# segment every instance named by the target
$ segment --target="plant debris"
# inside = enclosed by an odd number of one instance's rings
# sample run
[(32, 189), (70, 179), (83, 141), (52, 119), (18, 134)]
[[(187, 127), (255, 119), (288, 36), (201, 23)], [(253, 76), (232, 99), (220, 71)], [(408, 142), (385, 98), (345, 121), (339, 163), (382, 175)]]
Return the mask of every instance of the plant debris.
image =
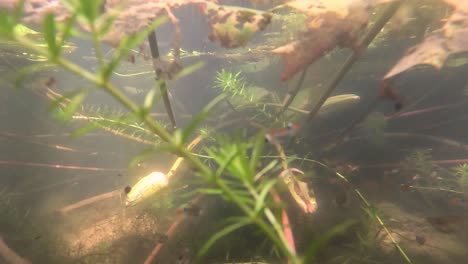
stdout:
[(403, 58), (385, 75), (384, 79), (388, 79), (405, 71), (417, 65), (424, 64), (430, 65), (440, 70), (449, 56), (454, 54), (468, 51), (468, 1), (443, 0), (454, 7), (454, 11), (449, 17), (443, 27), (425, 38), (423, 42), (409, 49)]

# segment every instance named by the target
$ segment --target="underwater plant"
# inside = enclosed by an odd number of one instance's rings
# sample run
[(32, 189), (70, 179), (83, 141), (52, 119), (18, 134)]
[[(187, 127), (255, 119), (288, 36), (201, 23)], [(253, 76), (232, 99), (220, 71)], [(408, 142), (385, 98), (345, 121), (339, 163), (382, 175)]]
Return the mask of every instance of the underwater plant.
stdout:
[(369, 138), (370, 142), (376, 146), (382, 146), (385, 142), (385, 138), (384, 134), (387, 124), (385, 117), (382, 113), (376, 112), (375, 112), (371, 114), (364, 120), (363, 125), (362, 125), (369, 135)]
[[(252, 225), (259, 229), (274, 245), (280, 258), (285, 259), (290, 263), (308, 263), (311, 258), (308, 253), (296, 251), (293, 234), (283, 202), (278, 192), (281, 180), (287, 185), (290, 193), (296, 201), (309, 202), (305, 207), (308, 214), (316, 210), (310, 206), (315, 198), (307, 195), (312, 192), (303, 181), (297, 180), (288, 166), (289, 158), (277, 141), (273, 143), (280, 156), (265, 164), (260, 162), (264, 148), (265, 132), (232, 136), (212, 136), (215, 140), (207, 143), (202, 148), (204, 156), (192, 148), (204, 138), (212, 135), (210, 129), (196, 129), (220, 103), (228, 98), (239, 97), (245, 103), (255, 103), (253, 89), (239, 74), (222, 70), (216, 75), (215, 85), (223, 94), (214, 99), (198, 114), (181, 127), (176, 124), (167, 89), (169, 81), (188, 73), (180, 68), (181, 51), (179, 47), (181, 34), (179, 21), (172, 11), (180, 6), (195, 5), (209, 21), (212, 31), (209, 39), (227, 48), (244, 47), (255, 33), (266, 28), (272, 18), (270, 12), (246, 8), (221, 5), (207, 0), (171, 1), (128, 1), (130, 5), (124, 9), (115, 1), (70, 0), (53, 2), (54, 8), (49, 10), (50, 0), (39, 4), (35, 1), (1, 1), (0, 30), (1, 37), (21, 45), (65, 70), (87, 81), (90, 88), (80, 88), (63, 95), (45, 89), (45, 93), (63, 119), (85, 120), (90, 124), (82, 127), (77, 134), (84, 134), (95, 128), (100, 128), (137, 141), (144, 141), (149, 147), (143, 155), (152, 155), (163, 152), (179, 156), (175, 163), (186, 161), (199, 182), (196, 191), (203, 194), (217, 196), (234, 204), (241, 211), (241, 216), (228, 219), (228, 223), (202, 247), (201, 253), (205, 253), (220, 238), (238, 229)], [(347, 0), (341, 5), (334, 5), (324, 1), (318, 1), (324, 7), (302, 5), (300, 1), (289, 1), (270, 10), (289, 9), (305, 14), (306, 23), (297, 38), (270, 51), (282, 57), (284, 65), (281, 80), (288, 81), (301, 71), (304, 75), (308, 66), (338, 46), (351, 47), (354, 52), (330, 83), (329, 87), (314, 108), (307, 112), (309, 121), (321, 109), (337, 84), (392, 15), (400, 1), (394, 1), (368, 35), (361, 41), (360, 34), (367, 24), (373, 7), (386, 1), (363, 1), (359, 4)], [(136, 49), (145, 39), (149, 40), (156, 80), (141, 103), (132, 100), (113, 80), (115, 69), (126, 59), (135, 60), (132, 50)], [(89, 69), (64, 56), (64, 44), (73, 38), (83, 38), (91, 42), (95, 51), (97, 68)], [(105, 91), (128, 112), (107, 114), (88, 113), (82, 107), (86, 98), (96, 91)], [(156, 36), (154, 30), (166, 20), (164, 16), (176, 27), (171, 61), (166, 61), (158, 55)], [(444, 61), (444, 56), (465, 51), (466, 47), (458, 47), (447, 35), (461, 36), (463, 27), (453, 27), (459, 14), (466, 12), (462, 5), (450, 2), (455, 8), (454, 15), (443, 29), (453, 34), (434, 34), (432, 39), (455, 48), (442, 54), (435, 54), (443, 58), (435, 63)], [(37, 40), (20, 34), (13, 29), (24, 20), (41, 24), (46, 45), (40, 47)], [(425, 61), (410, 54), (381, 80), (385, 81), (393, 76)], [(150, 112), (162, 98), (172, 127), (151, 116)], [(426, 170), (427, 157), (423, 154), (406, 159), (419, 170)], [(399, 98), (388, 84), (383, 86), (380, 99), (394, 99)], [(372, 132), (381, 133), (386, 125), (380, 119), (370, 120)], [(111, 58), (105, 57), (101, 43), (110, 44), (113, 48)], [(412, 262), (394, 239), (394, 244), (407, 263)], [(372, 218), (390, 234), (376, 212)], [(175, 169), (166, 174), (160, 173), (171, 183)], [(54, 84), (51, 77), (44, 85), (50, 89)], [(372, 207), (355, 188), (357, 194), (368, 207)], [(282, 177), (271, 177), (279, 172), (288, 172)], [(430, 49), (419, 46), (423, 54)], [(276, 163), (281, 159), (281, 168)], [(172, 200), (168, 202), (167, 206), (172, 206)], [(220, 122), (215, 116), (213, 122)]]
[(411, 171), (415, 171), (419, 173), (429, 175), (432, 169), (432, 156), (431, 154), (432, 150), (430, 149), (422, 149), (420, 150), (416, 150), (409, 153), (405, 159), (405, 166)]
[(238, 96), (242, 97), (246, 101), (252, 102), (253, 98), (253, 95), (249, 85), (247, 83), (244, 78), (241, 77), (241, 72), (234, 73), (223, 69), (217, 72), (215, 77), (214, 88), (218, 89), (222, 92), (225, 92), (229, 94), (231, 98)]
[(457, 181), (460, 188), (463, 194), (466, 194), (466, 191), (468, 187), (468, 164), (466, 163), (464, 163), (453, 168), (453, 171), (458, 178)]

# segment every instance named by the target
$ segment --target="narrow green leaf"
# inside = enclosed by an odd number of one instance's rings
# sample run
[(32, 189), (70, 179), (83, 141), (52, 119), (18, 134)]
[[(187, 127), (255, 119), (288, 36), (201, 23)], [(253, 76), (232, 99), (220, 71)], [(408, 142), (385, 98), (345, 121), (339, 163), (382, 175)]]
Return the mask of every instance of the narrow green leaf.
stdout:
[(235, 151), (234, 151), (228, 155), (224, 160), (219, 160), (222, 162), (219, 162), (219, 167), (216, 172), (215, 174), (215, 178), (219, 178), (223, 173), (225, 170), (236, 157), (238, 153)]
[(69, 18), (65, 24), (60, 25), (61, 32), (62, 34), (61, 39), (59, 45), (61, 47), (63, 47), (68, 39), (72, 35), (73, 31), (77, 16), (76, 13), (73, 13), (71, 17)]
[(98, 16), (99, 12), (99, 9), (102, 3), (102, 0), (79, 0), (82, 14), (85, 16), (89, 23), (94, 23), (94, 22)]
[(78, 107), (81, 105), (87, 94), (86, 91), (82, 90), (76, 94), (69, 98), (63, 97), (58, 100), (64, 100), (64, 98), (68, 99), (70, 100), (66, 106), (67, 107), (61, 108), (59, 108), (63, 111), (61, 114), (61, 119), (62, 117), (64, 122), (70, 120), (75, 113)]
[(16, 25), (13, 20), (11, 16), (8, 12), (4, 10), (0, 10), (0, 39), (6, 39), (10, 40), (15, 38), (14, 29)]
[(117, 16), (107, 16), (109, 17), (105, 17), (103, 22), (102, 23), (101, 27), (97, 30), (98, 32), (99, 37), (101, 38), (108, 33), (110, 29), (111, 29), (113, 25), (115, 20), (116, 20)]
[(184, 131), (184, 135), (183, 136), (184, 140), (187, 140), (189, 137), (195, 130), (198, 124), (207, 116), (214, 106), (215, 106), (227, 96), (223, 94), (221, 95), (220, 95), (215, 98), (202, 109), (192, 120)]
[(53, 68), (56, 67), (56, 64), (49, 63), (45, 62), (46, 63), (34, 64), (30, 65), (22, 68), (17, 71), (15, 76), (14, 83), (15, 88), (20, 88), (27, 77), (36, 72), (43, 71), (49, 68)]
[(186, 67), (179, 72), (174, 78), (174, 79), (178, 79), (191, 74), (196, 71), (200, 69), (204, 66), (205, 63), (202, 61), (198, 61), (198, 62)]
[(275, 159), (273, 160), (259, 172), (255, 175), (254, 180), (255, 181), (259, 180), (263, 175), (274, 168), (278, 163), (278, 159)]
[(262, 154), (265, 143), (264, 135), (263, 133), (256, 136), (255, 139), (252, 150), (250, 161), (250, 170), (252, 171), (256, 171), (257, 169), (257, 165), (261, 155)]
[(125, 37), (120, 41), (119, 46), (116, 50), (114, 54), (115, 54), (111, 61), (107, 65), (101, 73), (104, 80), (108, 80), (112, 73), (118, 66), (122, 60), (122, 59), (126, 57), (132, 48), (141, 43), (148, 35), (152, 31), (157, 27), (167, 21), (167, 17), (161, 17), (156, 19), (145, 30), (129, 36)]
[(263, 188), (260, 193), (258, 198), (256, 200), (255, 209), (254, 209), (257, 213), (263, 208), (265, 203), (265, 199), (268, 193), (272, 187), (276, 184), (277, 180), (276, 178), (274, 179), (269, 180), (264, 184)]
[(307, 248), (306, 254), (304, 258), (303, 263), (313, 263), (313, 259), (317, 254), (319, 249), (326, 245), (332, 238), (346, 231), (348, 228), (357, 223), (357, 221), (353, 220), (348, 220), (343, 223), (336, 226), (322, 235), (317, 239), (315, 239), (311, 245)]
[(219, 231), (210, 238), (204, 245), (201, 249), (198, 254), (198, 256), (200, 256), (204, 255), (213, 244), (218, 240), (232, 232), (245, 226), (251, 224), (249, 223), (251, 222), (246, 219), (242, 220), (244, 221), (238, 221), (238, 222), (225, 227), (220, 231)]
[(43, 26), (44, 34), (44, 38), (47, 44), (48, 49), (50, 57), (50, 59), (54, 60), (55, 59), (59, 56), (60, 52), (60, 48), (57, 44), (56, 37), (57, 32), (56, 31), (56, 25), (54, 17), (54, 15), (50, 13), (48, 14), (47, 14), (44, 20)]
[(72, 138), (76, 138), (82, 136), (95, 130), (99, 128), (98, 127), (97, 125), (93, 123), (90, 123), (86, 125), (82, 127), (81, 127), (74, 131), (73, 132), (71, 135)]
[(155, 148), (150, 148), (145, 150), (133, 158), (130, 162), (128, 166), (130, 168), (136, 167), (139, 163), (147, 159), (155, 154), (156, 153), (161, 151), (159, 149), (159, 151)]
[(197, 190), (200, 193), (202, 193), (210, 195), (221, 195), (222, 193), (223, 192), (219, 189), (211, 188), (201, 188)]
[[(146, 94), (145, 99), (143, 104), (143, 108), (147, 109), (149, 111), (153, 105), (156, 100), (155, 99), (156, 95), (158, 95), (157, 90), (155, 86), (153, 86), (151, 90)], [(159, 97), (160, 99), (160, 96)]]

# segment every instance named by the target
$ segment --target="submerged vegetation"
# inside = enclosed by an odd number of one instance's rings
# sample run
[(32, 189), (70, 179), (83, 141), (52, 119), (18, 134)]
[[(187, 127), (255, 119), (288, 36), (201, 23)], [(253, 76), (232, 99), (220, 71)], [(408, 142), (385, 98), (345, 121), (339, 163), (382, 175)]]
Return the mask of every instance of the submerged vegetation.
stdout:
[[(109, 206), (105, 220), (96, 215), (77, 217), (82, 237), (100, 236), (94, 240), (70, 242), (70, 247), (51, 257), (43, 256), (48, 262), (125, 263), (136, 260), (129, 252), (112, 251), (122, 245), (128, 249), (132, 243), (139, 261), (168, 263), (254, 261), (277, 263), (381, 263), (388, 257), (390, 263), (413, 263), (420, 254), (411, 243), (426, 244), (419, 234), (412, 233), (409, 217), (398, 217), (378, 208), (374, 180), (356, 179), (368, 167), (398, 167), (382, 171), (382, 181), (388, 180), (388, 175), (400, 175), (391, 181), (405, 192), (451, 193), (449, 202), (463, 207), (468, 183), (467, 161), (435, 160), (431, 149), (412, 149), (394, 164), (369, 165), (355, 156), (359, 146), (351, 147), (352, 157), (346, 157), (346, 145), (366, 137), (381, 150), (387, 148), (392, 137), (400, 138), (417, 137), (468, 150), (464, 144), (440, 137), (389, 131), (391, 120), (421, 114), (417, 111), (399, 112), (407, 104), (393, 82), (394, 78), (416, 65), (429, 64), (440, 69), (447, 58), (466, 51), (466, 23), (468, 12), (464, 4), (453, 1), (436, 1), (452, 11), (440, 30), (420, 36), (422, 43), (413, 48), (388, 72), (378, 78), (380, 83), (377, 97), (362, 115), (345, 127), (336, 139), (336, 133), (323, 124), (323, 136), (312, 127), (315, 123), (326, 124), (327, 118), (317, 114), (324, 110), (337, 109), (343, 113), (342, 103), (360, 101), (356, 94), (334, 94), (339, 83), (390, 19), (401, 8), (417, 9), (417, 17), (426, 15), (425, 10), (435, 11), (429, 7), (400, 6), (403, 1), (345, 1), (341, 3), (318, 1), (306, 6), (303, 1), (290, 1), (263, 9), (222, 5), (210, 0), (129, 2), (127, 7), (113, 1), (66, 0), (55, 3), (25, 0), (0, 2), (0, 37), (9, 45), (14, 42), (16, 52), (26, 50), (35, 57), (34, 64), (16, 70), (14, 78), (6, 74), (3, 78), (22, 88), (33, 82), (33, 92), (48, 101), (54, 116), (75, 129), (71, 136), (84, 137), (101, 129), (143, 148), (129, 162), (128, 174), (137, 172), (144, 176), (125, 181), (119, 172), (110, 191), (55, 210), (52, 218), (63, 218), (73, 210), (118, 197), (119, 203)], [(179, 114), (174, 102), (179, 100), (171, 87), (184, 77), (199, 73), (200, 63), (185, 65), (187, 59), (202, 56), (252, 58), (242, 66), (247, 67), (262, 55), (265, 64), (249, 72), (220, 68), (209, 77), (217, 94), (206, 101), (199, 112)], [(174, 9), (193, 4), (209, 22), (211, 29), (209, 39), (225, 48), (239, 48), (237, 53), (186, 52), (181, 48), (182, 31)], [(23, 249), (14, 241), (35, 225), (8, 202), (16, 195), (6, 189), (0, 193), (0, 242), (6, 241), (15, 250), (0, 249), (0, 258), (11, 259), (35, 258), (40, 252)], [(352, 54), (332, 77), (323, 79), (329, 84), (324, 92), (303, 88), (309, 67), (338, 47), (352, 48)], [(139, 82), (138, 78), (116, 74), (120, 67), (146, 62), (155, 77), (147, 91), (142, 88), (124, 89), (119, 80)], [(283, 64), (280, 79), (294, 83), (287, 93), (248, 79), (250, 75), (271, 74), (275, 66), (270, 54), (280, 55)], [(168, 56), (160, 54), (155, 31), (168, 21), (176, 28)], [(80, 63), (70, 55), (73, 41), (83, 41), (93, 47), (93, 67)], [(55, 165), (35, 162), (1, 161), (6, 166), (24, 165), (48, 168), (114, 172), (120, 169)], [(436, 226), (463, 222), (463, 216), (427, 217), (427, 223)], [(43, 146), (94, 157), (97, 152), (39, 142)], [(156, 159), (176, 159), (170, 168), (145, 168)], [(93, 99), (102, 92), (111, 97), (113, 106), (97, 106)], [(391, 101), (396, 111), (389, 114), (375, 110), (379, 101)], [(67, 73), (79, 78), (80, 84), (62, 83), (58, 75)], [(371, 47), (377, 50), (393, 35), (385, 33)], [(264, 43), (252, 37), (272, 26)], [(204, 98), (192, 84), (183, 84), (190, 87), (190, 98)], [(335, 218), (324, 212), (333, 212), (332, 207), (350, 215)], [(358, 123), (365, 132), (364, 136), (351, 134)], [(204, 238), (201, 244), (186, 235), (193, 232)], [(464, 164), (449, 170), (436, 166), (453, 163)], [(198, 219), (197, 228), (182, 224), (193, 218)], [(27, 23), (41, 26), (37, 32), (26, 28)], [(167, 116), (154, 112), (163, 103)], [(56, 233), (72, 231), (64, 223)], [(186, 249), (178, 245), (184, 238), (190, 242)], [(331, 253), (335, 246), (343, 248), (342, 254)], [(26, 139), (3, 132), (5, 138)], [(224, 245), (222, 239), (233, 239), (236, 243)], [(342, 158), (364, 163), (361, 167)], [(390, 187), (381, 192), (399, 192)], [(360, 189), (366, 189), (372, 198), (368, 198)], [(425, 22), (414, 29), (428, 28)], [(138, 89), (138, 97), (128, 91)], [(440, 19), (438, 11), (431, 19)], [(110, 157), (112, 166), (119, 162)], [(87, 228), (86, 223), (100, 223)], [(367, 34), (360, 36), (368, 24)], [(432, 107), (421, 112), (436, 111)], [(251, 1), (260, 5), (266, 1)], [(4, 232), (13, 229), (23, 232)]]

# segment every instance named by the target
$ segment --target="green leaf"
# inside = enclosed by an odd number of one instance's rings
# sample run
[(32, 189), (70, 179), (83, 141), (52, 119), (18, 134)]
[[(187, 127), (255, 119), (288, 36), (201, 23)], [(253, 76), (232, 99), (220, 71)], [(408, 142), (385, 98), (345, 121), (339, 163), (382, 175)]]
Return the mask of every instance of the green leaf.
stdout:
[(276, 184), (277, 180), (276, 177), (275, 179), (271, 179), (266, 182), (263, 187), (260, 193), (258, 199), (257, 197), (255, 207), (254, 211), (258, 213), (264, 206), (265, 202), (264, 202), (267, 195), (271, 188)]
[(130, 168), (135, 167), (141, 162), (147, 159), (151, 156), (152, 156), (156, 153), (161, 152), (161, 151), (155, 148), (150, 148), (145, 150), (133, 158), (130, 162), (128, 166)]
[(210, 195), (221, 195), (223, 193), (222, 190), (213, 188), (199, 188), (197, 191), (200, 193), (202, 193)]
[(126, 57), (132, 48), (141, 43), (148, 35), (152, 31), (157, 27), (167, 21), (167, 17), (161, 17), (154, 20), (153, 23), (144, 30), (135, 34), (125, 37), (120, 41), (119, 46), (114, 53), (115, 55), (103, 70), (101, 74), (104, 81), (108, 80), (114, 70), (115, 70), (122, 60), (122, 59)]
[(102, 3), (102, 0), (79, 0), (82, 14), (84, 15), (90, 24), (94, 22), (97, 18), (99, 13), (99, 9)]
[(16, 74), (15, 78), (14, 83), (15, 88), (19, 88), (22, 86), (23, 82), (25, 79), (25, 77), (29, 77), (30, 75), (34, 73), (43, 71), (47, 69), (48, 68), (52, 68), (56, 67), (56, 64), (50, 63), (44, 62), (46, 63), (34, 64), (30, 65), (22, 68), (17, 71)]
[(259, 172), (255, 175), (254, 180), (255, 181), (256, 181), (261, 178), (264, 174), (273, 169), (278, 163), (278, 159), (275, 159), (273, 160)]
[(250, 170), (252, 171), (256, 171), (258, 162), (262, 154), (265, 143), (264, 134), (262, 133), (263, 134), (259, 134), (255, 139), (252, 150), (250, 161)]
[(59, 45), (60, 48), (64, 46), (69, 37), (72, 35), (77, 16), (76, 13), (73, 13), (71, 17), (68, 19), (66, 23), (59, 26), (59, 27), (61, 30), (62, 36)]
[(345, 232), (348, 228), (357, 223), (357, 221), (353, 220), (348, 220), (341, 224), (334, 227), (333, 228), (322, 235), (317, 239), (314, 240), (312, 244), (308, 247), (303, 263), (313, 263), (313, 259), (317, 254), (319, 249), (329, 242), (335, 236)]
[(215, 178), (219, 178), (223, 173), (225, 170), (236, 157), (238, 153), (234, 150), (225, 158), (225, 159), (220, 162), (219, 163), (220, 166), (219, 167), (215, 173)]
[[(143, 104), (143, 108), (147, 109), (149, 111), (150, 109), (153, 105), (156, 100), (155, 99), (156, 95), (158, 95), (156, 86), (153, 86), (151, 90), (146, 94), (145, 99)], [(159, 98), (161, 97), (160, 95)]]
[(15, 33), (14, 29), (15, 29), (17, 23), (13, 20), (12, 16), (6, 11), (4, 10), (0, 10), (0, 39), (14, 39), (15, 37)]
[(117, 16), (107, 16), (109, 17), (105, 17), (103, 22), (102, 23), (101, 27), (97, 30), (98, 32), (98, 36), (101, 38), (107, 34), (112, 27), (114, 23), (115, 19), (116, 21)]
[(50, 13), (46, 15), (43, 25), (44, 34), (44, 38), (47, 44), (50, 57), (51, 60), (55, 60), (60, 54), (60, 46), (57, 45), (56, 36), (57, 35), (55, 19), (53, 14)]
[(185, 142), (189, 137), (195, 130), (198, 124), (207, 116), (214, 106), (215, 106), (227, 96), (224, 95), (220, 95), (215, 98), (202, 109), (192, 120), (184, 131), (183, 138)]
[(85, 90), (79, 90), (74, 92), (74, 95), (70, 96), (63, 96), (51, 104), (56, 106), (58, 105), (65, 100), (69, 100), (65, 107), (59, 107), (62, 112), (60, 118), (65, 121), (66, 121), (70, 120), (75, 113), (77, 108), (81, 105), (83, 101), (86, 97), (87, 93)]
[(208, 240), (201, 249), (198, 254), (198, 256), (201, 256), (205, 254), (208, 250), (216, 241), (232, 232), (245, 226), (251, 224), (250, 220), (246, 219), (237, 222), (233, 224), (227, 226), (220, 231), (219, 231)]
[(178, 79), (191, 74), (196, 71), (200, 69), (204, 66), (204, 62), (202, 61), (198, 61), (198, 62), (189, 66), (185, 67), (174, 77), (174, 79)]
[(73, 132), (71, 135), (72, 138), (76, 138), (80, 136), (82, 136), (97, 129), (98, 127), (97, 125), (93, 123), (90, 123), (86, 125), (82, 127), (81, 127)]

